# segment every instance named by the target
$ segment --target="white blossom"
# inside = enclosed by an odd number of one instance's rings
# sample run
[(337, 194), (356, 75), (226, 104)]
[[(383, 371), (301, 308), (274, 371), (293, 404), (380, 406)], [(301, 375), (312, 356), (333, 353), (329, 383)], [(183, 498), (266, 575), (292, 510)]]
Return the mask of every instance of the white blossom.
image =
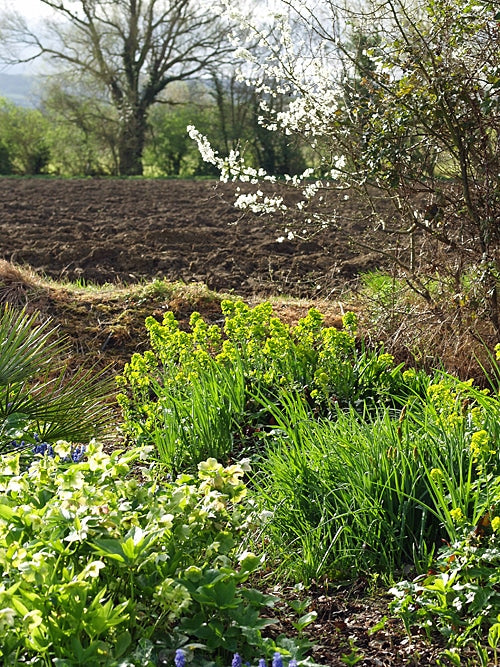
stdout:
[(237, 197), (234, 203), (235, 207), (242, 209), (248, 209), (256, 213), (273, 213), (279, 211), (285, 211), (286, 207), (283, 202), (283, 198), (278, 196), (274, 197), (265, 196), (260, 190), (254, 193), (241, 194)]
[[(235, 56), (244, 61), (238, 72), (238, 80), (252, 87), (260, 97), (260, 112), (257, 122), (272, 132), (280, 131), (286, 135), (298, 134), (307, 139), (314, 150), (319, 144), (319, 139), (330, 135), (332, 126), (337, 120), (342, 95), (341, 77), (334, 75), (340, 71), (340, 61), (333, 43), (317, 40), (314, 46), (297, 38), (296, 24), (291, 20), (292, 16), (302, 22), (306, 20), (312, 7), (298, 0), (274, 0), (266, 5), (269, 13), (260, 15), (257, 21), (242, 10), (238, 10), (230, 0), (223, 0), (228, 16), (239, 24), (241, 32), (233, 31), (231, 38), (236, 48)], [(196, 142), (203, 159), (218, 169), (221, 181), (257, 185), (262, 182), (276, 183), (275, 176), (247, 164), (239, 150), (231, 150), (225, 158), (214, 150), (208, 139), (191, 125), (188, 129), (189, 136)], [(309, 167), (301, 174), (284, 174), (286, 184), (301, 191), (301, 199), (292, 204), (295, 211), (304, 214), (310, 201), (324, 196), (322, 191), (330, 187), (341, 188), (346, 162), (345, 156), (340, 154), (329, 160), (330, 171), (323, 165), (322, 175), (326, 173), (326, 179), (318, 178), (315, 168)], [(245, 194), (237, 186), (234, 205), (239, 209), (260, 213), (286, 212), (287, 206), (282, 196), (263, 193), (261, 189)], [(301, 220), (301, 225), (324, 227), (324, 217), (316, 214)], [(279, 95), (287, 95), (289, 100), (285, 108), (276, 110), (272, 100)], [(276, 240), (281, 243), (286, 239), (293, 240), (296, 233), (287, 229)], [(251, 46), (257, 45), (261, 52), (258, 58)]]

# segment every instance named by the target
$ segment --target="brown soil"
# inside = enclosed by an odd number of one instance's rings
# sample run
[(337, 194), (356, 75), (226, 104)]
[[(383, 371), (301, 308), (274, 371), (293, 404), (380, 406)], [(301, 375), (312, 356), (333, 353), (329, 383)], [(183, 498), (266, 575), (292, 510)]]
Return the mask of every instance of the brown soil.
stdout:
[(336, 211), (336, 225), (312, 238), (276, 241), (291, 220), (278, 215), (271, 221), (251, 213), (243, 213), (232, 206), (234, 185), (206, 181), (122, 180), (66, 180), (1, 178), (0, 183), (0, 257), (18, 264), (26, 264), (56, 279), (81, 280), (100, 284), (110, 282), (132, 283), (157, 277), (187, 282), (203, 282), (211, 289), (245, 296), (286, 294), (297, 297), (329, 296), (343, 289), (360, 272), (375, 268), (380, 262), (380, 256), (352, 245), (351, 237), (373, 241), (371, 230), (364, 230), (360, 218), (360, 202), (340, 195), (329, 202), (330, 211)]

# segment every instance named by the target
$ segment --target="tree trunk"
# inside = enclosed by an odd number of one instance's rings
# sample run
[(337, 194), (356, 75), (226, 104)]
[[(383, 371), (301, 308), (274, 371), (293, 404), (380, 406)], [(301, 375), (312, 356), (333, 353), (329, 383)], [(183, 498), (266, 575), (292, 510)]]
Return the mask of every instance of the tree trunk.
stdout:
[(133, 108), (122, 111), (122, 121), (118, 145), (119, 174), (123, 176), (133, 176), (142, 175), (143, 171), (142, 156), (145, 143), (146, 125), (146, 115), (143, 109), (139, 108)]

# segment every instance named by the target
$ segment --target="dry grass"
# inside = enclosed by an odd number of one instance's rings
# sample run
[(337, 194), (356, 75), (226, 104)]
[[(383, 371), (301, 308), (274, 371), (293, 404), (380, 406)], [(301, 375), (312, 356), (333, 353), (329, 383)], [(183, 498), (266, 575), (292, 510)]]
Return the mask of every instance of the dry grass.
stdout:
[(431, 372), (439, 368), (464, 380), (471, 378), (484, 387), (488, 382), (487, 377), (494, 379), (495, 369), (493, 350), (498, 340), (492, 324), (486, 318), (478, 317), (474, 311), (460, 306), (452, 299), (445, 296), (431, 306), (409, 289), (402, 289), (399, 284), (388, 300), (387, 295), (382, 298), (371, 290), (362, 290), (356, 295), (364, 334), (371, 342), (380, 341), (399, 361)]
[[(172, 311), (182, 328), (188, 328), (190, 315), (197, 310), (208, 323), (222, 323), (220, 303), (225, 298), (237, 298), (233, 295), (216, 294), (201, 284), (169, 283), (157, 280), (150, 283), (133, 285), (108, 284), (104, 286), (65, 284), (43, 277), (28, 268), (17, 266), (6, 261), (0, 260), (0, 302), (40, 314), (41, 319), (51, 318), (58, 327), (61, 336), (68, 339), (70, 354), (67, 364), (77, 367), (83, 364), (109, 367), (111, 372), (119, 373), (133, 353), (144, 351), (149, 344), (144, 324), (146, 317), (153, 316), (160, 320), (168, 309)], [(325, 315), (325, 322), (332, 326), (341, 326), (341, 318), (344, 310), (351, 309), (340, 303), (289, 299), (284, 298), (272, 300), (276, 314), (286, 322), (294, 323), (314, 305)]]

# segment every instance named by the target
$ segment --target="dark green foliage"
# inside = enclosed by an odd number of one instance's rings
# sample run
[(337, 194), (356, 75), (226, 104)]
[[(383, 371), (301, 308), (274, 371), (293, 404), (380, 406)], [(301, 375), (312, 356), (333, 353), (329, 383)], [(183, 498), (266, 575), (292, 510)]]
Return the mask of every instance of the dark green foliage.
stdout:
[(8, 149), (4, 142), (5, 141), (0, 141), (0, 175), (7, 175), (12, 173), (12, 165)]
[(49, 321), (38, 325), (36, 314), (18, 313), (5, 305), (0, 313), (0, 451), (4, 452), (17, 447), (23, 441), (25, 447), (36, 444), (36, 437), (50, 443), (61, 439), (84, 443), (104, 430), (111, 420), (111, 406), (109, 402), (112, 384), (92, 369), (79, 372), (68, 378), (60, 358), (66, 346), (54, 337), (55, 330)]

